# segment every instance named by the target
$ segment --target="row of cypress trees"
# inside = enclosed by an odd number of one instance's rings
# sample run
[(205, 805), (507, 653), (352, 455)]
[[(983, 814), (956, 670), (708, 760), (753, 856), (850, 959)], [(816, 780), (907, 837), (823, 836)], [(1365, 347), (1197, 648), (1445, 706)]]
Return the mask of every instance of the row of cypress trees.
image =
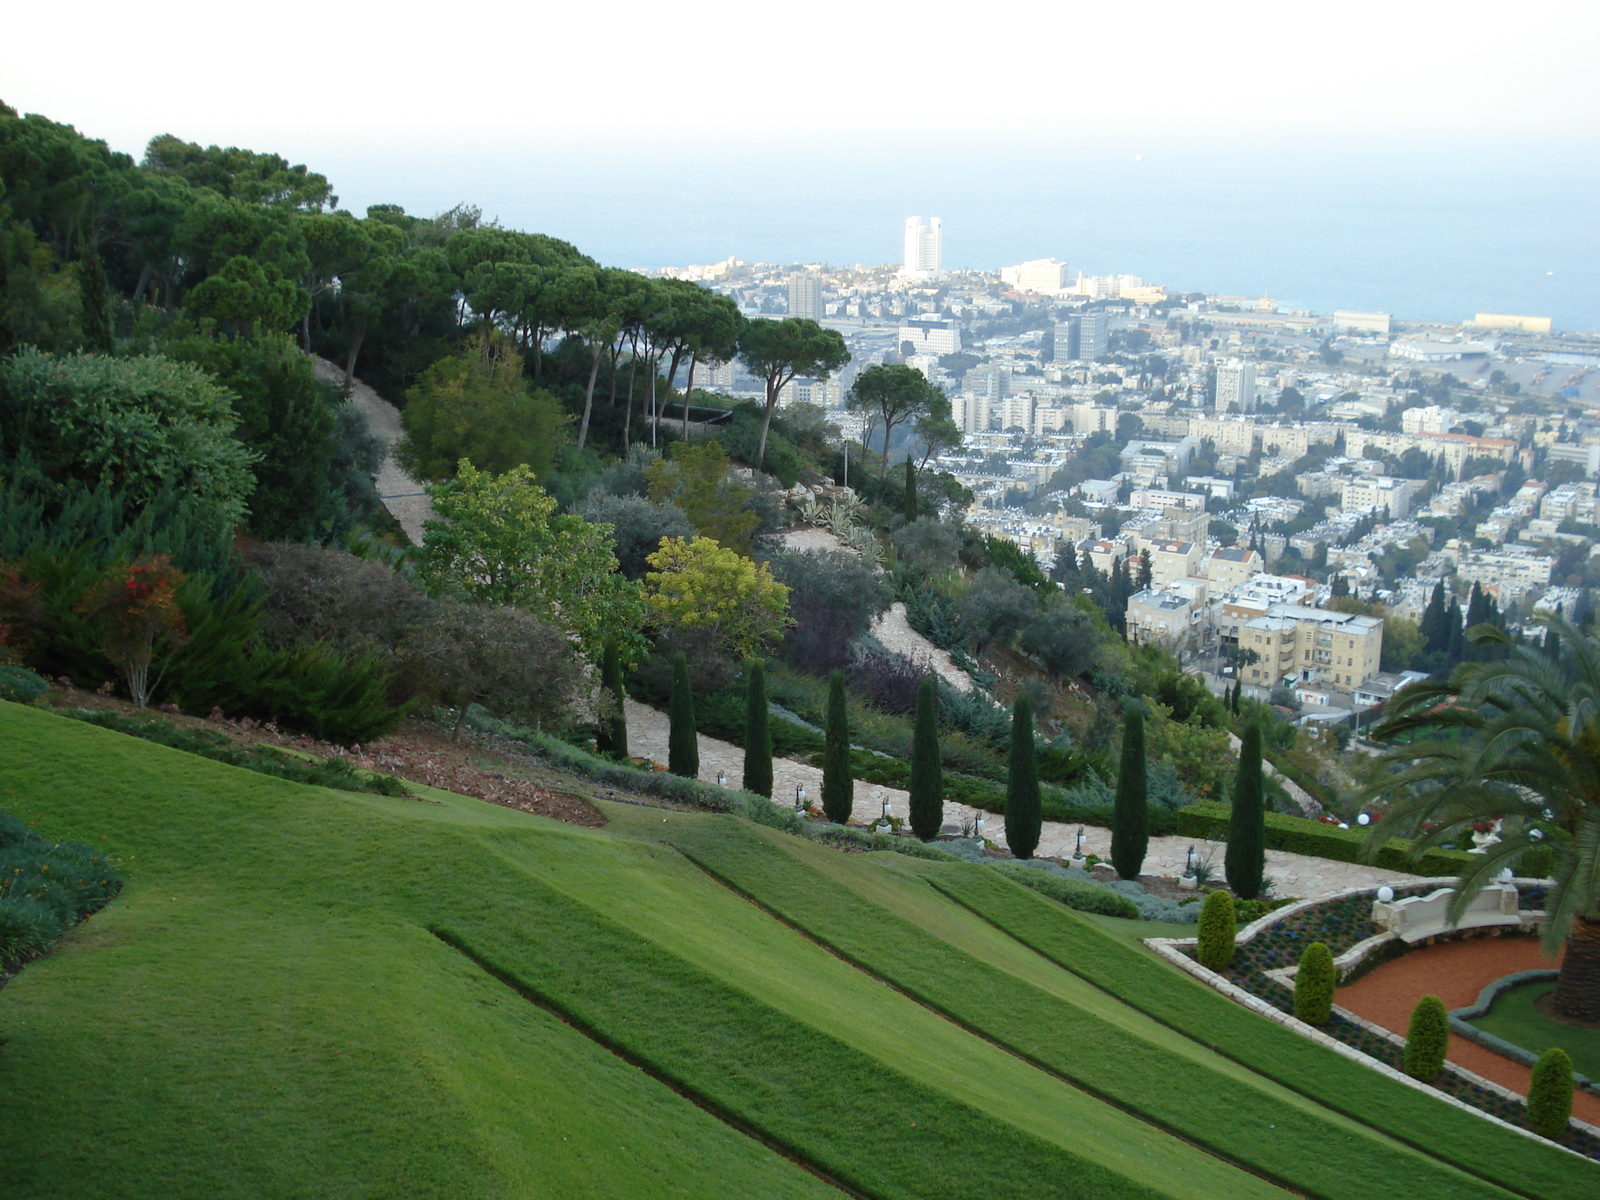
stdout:
[[(1240, 899), (1257, 899), (1264, 885), (1265, 816), (1260, 727), (1252, 721), (1242, 732), (1239, 764), (1235, 779), (1224, 871), (1230, 888)], [(1113, 813), (1111, 863), (1122, 879), (1138, 880), (1148, 848), (1147, 758), (1143, 707), (1134, 701), (1125, 715), (1123, 745)], [(1032, 858), (1042, 832), (1042, 807), (1031, 701), (1024, 693), (1013, 704), (1006, 805), (1007, 842), (1016, 858)], [(926, 842), (937, 836), (943, 820), (943, 796), (935, 683), (929, 676), (919, 686), (915, 711), (909, 792), (909, 822), (914, 834)], [(843, 825), (851, 816), (854, 788), (844, 673), (836, 669), (831, 675), (825, 729), (822, 809), (829, 820)], [(744, 790), (770, 798), (774, 781), (763, 666), (754, 660), (747, 667)], [(680, 653), (673, 658), (668, 770), (695, 779), (699, 771), (698, 744), (686, 658)], [(602, 664), (602, 685), (617, 698), (616, 715), (601, 725), (600, 749), (627, 755), (626, 725), (621, 713), (622, 680), (615, 647), (608, 645)]]

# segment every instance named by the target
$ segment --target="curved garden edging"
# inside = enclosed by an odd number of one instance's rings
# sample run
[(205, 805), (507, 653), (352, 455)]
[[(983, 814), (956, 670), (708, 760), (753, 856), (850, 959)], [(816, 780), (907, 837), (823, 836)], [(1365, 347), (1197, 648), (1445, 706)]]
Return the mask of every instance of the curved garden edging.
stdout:
[[(1523, 984), (1555, 980), (1560, 975), (1557, 970), (1537, 969), (1511, 973), (1491, 982), (1481, 990), (1477, 999), (1470, 1005), (1452, 1010), (1448, 1014), (1452, 1032), (1503, 1057), (1530, 1068), (1539, 1061), (1539, 1056), (1514, 1043), (1508, 1042), (1477, 1027), (1472, 1022), (1486, 1014), (1501, 994)], [(1574, 1070), (1573, 1075), (1575, 1088), (1600, 1096), (1600, 1083)]]

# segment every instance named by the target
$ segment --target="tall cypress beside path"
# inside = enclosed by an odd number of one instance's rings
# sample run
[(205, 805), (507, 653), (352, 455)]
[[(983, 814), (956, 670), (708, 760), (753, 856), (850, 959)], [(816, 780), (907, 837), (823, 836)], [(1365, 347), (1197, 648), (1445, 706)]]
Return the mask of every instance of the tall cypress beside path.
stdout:
[(825, 750), (822, 789), (822, 807), (828, 820), (840, 824), (848, 822), (853, 805), (853, 782), (851, 768), (846, 690), (844, 672), (836, 669), (831, 673), (825, 732)]
[(1017, 696), (1013, 707), (1005, 818), (1007, 844), (1015, 857), (1029, 860), (1039, 844), (1042, 826), (1042, 808), (1039, 784), (1031, 702), (1025, 694)]
[(1265, 835), (1261, 735), (1259, 723), (1251, 720), (1241, 733), (1241, 745), (1238, 768), (1233, 789), (1228, 838), (1225, 854), (1225, 874), (1229, 886), (1239, 899), (1256, 899), (1261, 892), (1265, 866)]
[(1143, 708), (1136, 702), (1131, 702), (1125, 720), (1121, 762), (1115, 796), (1110, 859), (1120, 878), (1137, 882), (1148, 847), (1147, 768)]
[(618, 647), (615, 641), (607, 641), (604, 648), (601, 671), (601, 683), (604, 704), (615, 707), (601, 718), (597, 730), (597, 750), (603, 754), (612, 754), (625, 759), (629, 754), (627, 726), (624, 708), (624, 692)]
[(919, 685), (915, 711), (909, 792), (910, 822), (913, 833), (924, 841), (930, 841), (937, 834), (942, 823), (942, 777), (936, 716), (935, 687), (932, 677), (928, 675)]
[(686, 657), (681, 652), (674, 655), (672, 661), (672, 682), (669, 715), (668, 769), (670, 773), (697, 780), (699, 771), (698, 743), (694, 720), (692, 694)]
[(743, 789), (770, 799), (773, 785), (772, 751), (768, 723), (768, 709), (765, 689), (763, 664), (758, 660), (751, 660), (747, 665), (747, 694), (743, 780)]

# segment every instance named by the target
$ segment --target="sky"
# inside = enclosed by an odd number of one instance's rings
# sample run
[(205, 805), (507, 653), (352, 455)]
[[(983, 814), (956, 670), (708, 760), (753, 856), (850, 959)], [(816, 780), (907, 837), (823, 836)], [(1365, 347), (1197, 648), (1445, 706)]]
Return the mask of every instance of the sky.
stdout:
[[(1138, 162), (1177, 186), (1235, 187), (1241, 195), (1292, 195), (1292, 184), (1334, 195), (1358, 174), (1366, 187), (1352, 203), (1381, 204), (1381, 172), (1437, 177), (1443, 203), (1450, 173), (1491, 188), (1497, 223), (1549, 224), (1541, 203), (1592, 183), (1600, 156), (1600, 86), (1586, 56), (1600, 40), (1600, 6), (1586, 0), (1501, 5), (1375, 0), (1319, 5), (1233, 0), (1222, 6), (1160, 0), (1137, 4), (895, 4), (816, 0), (799, 7), (712, 0), (576, 6), (490, 0), (459, 7), (281, 0), (273, 6), (79, 0), (68, 23), (47, 5), (11, 6), (0, 42), (0, 101), (68, 123), (137, 157), (154, 134), (276, 152), (328, 175), (348, 208), (389, 201), (426, 214), (465, 199), (512, 225), (567, 236), (620, 266), (648, 265), (645, 243), (683, 233), (681, 262), (712, 260), (718, 221), (756, 230), (763, 197), (784, 201), (782, 227), (791, 233), (808, 194), (820, 198), (814, 239), (768, 246), (773, 260), (870, 261), (879, 242), (854, 235), (853, 221), (883, 223), (881, 261), (894, 261), (903, 215), (966, 203), (975, 215), (1014, 189), (1060, 189), (1087, 180), (1111, 197)], [(961, 254), (957, 228), (946, 222), (953, 264), (995, 268), (1012, 249), (998, 237)], [(1082, 257), (1046, 237), (1015, 256)], [(1525, 198), (1485, 173), (1529, 170)], [(1526, 270), (1569, 270), (1541, 250), (1528, 256)], [(731, 244), (725, 252), (753, 258), (761, 249)]]

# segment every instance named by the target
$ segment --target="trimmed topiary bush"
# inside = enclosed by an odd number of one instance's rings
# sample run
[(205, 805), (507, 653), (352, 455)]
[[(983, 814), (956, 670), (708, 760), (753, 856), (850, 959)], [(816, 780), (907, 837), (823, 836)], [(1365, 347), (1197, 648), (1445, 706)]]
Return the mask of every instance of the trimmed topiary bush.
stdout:
[(1137, 881), (1148, 849), (1148, 792), (1143, 708), (1137, 703), (1130, 703), (1125, 719), (1122, 755), (1115, 798), (1110, 860), (1123, 880)]
[(1448, 1013), (1441, 999), (1437, 995), (1427, 994), (1419, 999), (1410, 1018), (1404, 1052), (1404, 1069), (1407, 1074), (1423, 1082), (1432, 1081), (1442, 1071), (1448, 1052), (1449, 1026)]
[(1014, 701), (1006, 802), (1006, 835), (1008, 847), (1017, 858), (1030, 859), (1039, 844), (1042, 825), (1042, 811), (1031, 701), (1025, 693)]
[(1202, 906), (1198, 922), (1196, 956), (1201, 965), (1217, 971), (1225, 969), (1232, 960), (1235, 950), (1236, 927), (1233, 898), (1228, 892), (1214, 891), (1208, 894)]
[(1566, 1132), (1573, 1105), (1574, 1085), (1573, 1063), (1567, 1052), (1559, 1047), (1553, 1047), (1543, 1052), (1532, 1070), (1531, 1083), (1526, 1099), (1527, 1124), (1532, 1131), (1552, 1140), (1559, 1138)]
[(601, 683), (604, 704), (615, 706), (613, 710), (602, 716), (597, 729), (597, 750), (602, 754), (610, 754), (625, 759), (629, 756), (626, 718), (623, 706), (625, 695), (618, 645), (614, 640), (608, 640), (604, 647), (601, 670)]
[(928, 676), (919, 687), (914, 724), (909, 792), (910, 824), (915, 835), (924, 841), (930, 841), (939, 831), (943, 814), (942, 768), (939, 753), (935, 688), (932, 678)]
[(0, 669), (0, 699), (22, 704), (30, 704), (48, 690), (48, 683), (35, 673), (22, 667), (13, 665), (2, 665)]
[(836, 824), (845, 824), (850, 817), (853, 805), (853, 792), (845, 679), (843, 670), (835, 669), (831, 674), (825, 733), (825, 749), (822, 788), (822, 808), (828, 819)]
[(1325, 942), (1315, 941), (1307, 946), (1301, 956), (1294, 988), (1294, 1016), (1312, 1025), (1324, 1025), (1330, 1017), (1337, 981), (1332, 955)]
[(672, 681), (669, 716), (668, 772), (691, 779), (697, 779), (699, 771), (698, 740), (693, 713), (693, 701), (686, 656), (680, 652), (672, 658)]
[(768, 704), (765, 685), (764, 667), (760, 661), (752, 660), (747, 667), (747, 687), (744, 738), (745, 751), (743, 773), (744, 790), (770, 799), (773, 787), (772, 742), (770, 734)]
[(1262, 890), (1265, 865), (1264, 789), (1262, 769), (1261, 729), (1253, 720), (1242, 731), (1238, 768), (1232, 794), (1232, 810), (1225, 854), (1225, 874), (1229, 886), (1237, 897), (1247, 900), (1256, 899)]

